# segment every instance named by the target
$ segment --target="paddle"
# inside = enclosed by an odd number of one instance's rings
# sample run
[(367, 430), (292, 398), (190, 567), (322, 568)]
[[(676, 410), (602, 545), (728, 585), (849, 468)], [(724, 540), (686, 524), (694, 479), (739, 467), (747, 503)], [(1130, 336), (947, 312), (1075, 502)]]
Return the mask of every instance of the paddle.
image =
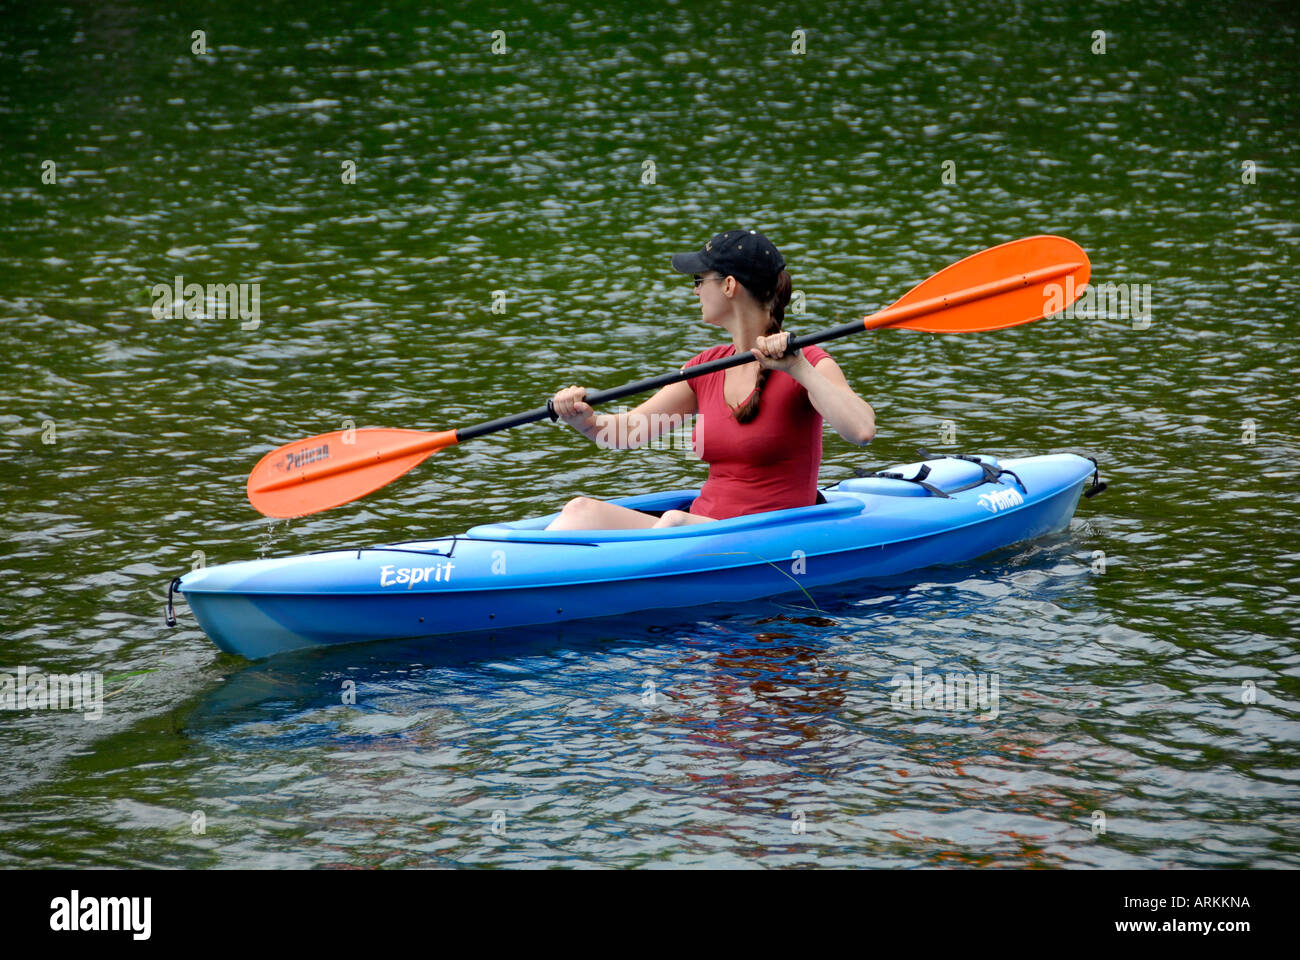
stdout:
[[(1071, 303), (1091, 276), (1088, 257), (1078, 245), (1062, 237), (1046, 235), (1014, 240), (967, 257), (920, 283), (890, 307), (868, 317), (815, 333), (791, 338), (789, 350), (887, 326), (937, 333), (988, 331), (1030, 322), (1043, 317), (1050, 302), (1059, 311)], [(516, 426), (555, 417), (549, 400), (546, 406), (472, 426), (437, 432), (397, 429), (365, 429), (327, 433), (285, 445), (265, 455), (251, 472), (246, 489), (250, 501), (264, 516), (291, 517), (315, 513), (360, 498), (400, 477), (439, 449)], [(751, 353), (742, 353), (604, 391), (588, 392), (584, 401), (593, 406), (756, 360)], [(1061, 291), (1060, 297), (1049, 297), (1047, 285), (1055, 282)]]

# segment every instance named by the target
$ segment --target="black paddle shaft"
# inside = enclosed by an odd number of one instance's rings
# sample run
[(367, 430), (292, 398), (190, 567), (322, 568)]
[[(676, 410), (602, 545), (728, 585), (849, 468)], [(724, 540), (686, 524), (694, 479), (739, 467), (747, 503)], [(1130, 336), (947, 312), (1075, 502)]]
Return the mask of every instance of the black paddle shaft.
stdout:
[[(585, 402), (593, 406), (656, 389), (671, 384), (747, 363), (757, 362), (751, 353), (745, 352), (722, 358), (685, 369), (603, 391), (589, 392), (584, 398)], [(546, 419), (558, 419), (550, 401), (543, 407), (456, 430), (457, 442), (461, 442), (517, 426)], [(797, 349), (810, 345), (847, 336), (865, 329), (863, 320), (855, 321), (818, 332), (789, 339), (788, 349)]]

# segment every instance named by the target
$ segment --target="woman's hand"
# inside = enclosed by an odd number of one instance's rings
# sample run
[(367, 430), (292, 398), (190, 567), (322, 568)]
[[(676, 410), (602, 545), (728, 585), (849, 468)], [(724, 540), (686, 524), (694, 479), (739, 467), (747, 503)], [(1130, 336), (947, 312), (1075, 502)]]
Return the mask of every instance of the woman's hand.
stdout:
[(797, 350), (793, 353), (785, 353), (791, 335), (787, 330), (776, 334), (758, 337), (755, 348), (750, 351), (758, 360), (763, 368), (787, 371), (803, 360), (801, 352)]
[(583, 401), (587, 388), (575, 385), (559, 390), (552, 399), (552, 405), (557, 416), (567, 424), (585, 435), (589, 436), (596, 426), (596, 418), (593, 408)]

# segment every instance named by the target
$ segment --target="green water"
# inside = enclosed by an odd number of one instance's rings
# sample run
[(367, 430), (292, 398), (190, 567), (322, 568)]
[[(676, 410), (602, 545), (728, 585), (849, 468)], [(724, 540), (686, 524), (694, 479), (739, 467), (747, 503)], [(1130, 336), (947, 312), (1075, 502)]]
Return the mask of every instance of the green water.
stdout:
[[(8, 866), (633, 865), (1297, 865), (1296, 489), (1297, 17), (1288, 4), (936, 3), (817, 3), (764, 12), (744, 4), (476, 5), (453, 13), (417, 4), (26, 5), (0, 15), (0, 486), (1, 666), (105, 674), (104, 719), (44, 711), (0, 714), (0, 863)], [(787, 324), (800, 333), (880, 309), (950, 261), (1023, 234), (1063, 233), (1089, 251), (1095, 281), (1150, 286), (1150, 318), (1053, 319), (991, 334), (944, 338), (885, 331), (833, 343), (831, 353), (878, 414), (878, 439), (864, 451), (827, 434), (823, 481), (930, 449), (1015, 455), (1067, 451), (1097, 455), (1112, 489), (1082, 505), (1069, 534), (959, 571), (849, 589), (817, 615), (775, 604), (649, 632), (639, 623), (510, 638), (488, 651), (434, 641), (251, 664), (218, 655), (181, 604), (178, 630), (161, 623), (166, 581), (193, 565), (451, 532), (485, 520), (551, 512), (573, 493), (603, 497), (700, 483), (703, 466), (676, 451), (600, 452), (566, 429), (534, 424), (447, 451), (367, 500), (288, 524), (259, 518), (242, 494), (248, 470), (272, 446), (345, 424), (444, 429), (535, 407), (561, 385), (609, 386), (672, 369), (718, 340), (667, 258), (735, 225), (763, 230), (781, 249), (807, 306)], [(891, 712), (887, 679), (913, 665), (999, 673), (1005, 704), (995, 723)], [(260, 319), (155, 319), (151, 286), (185, 281), (260, 285)], [(666, 692), (668, 707), (642, 705), (647, 677)], [(357, 682), (358, 707), (339, 703), (340, 678)], [(815, 828), (791, 836), (794, 808)]]

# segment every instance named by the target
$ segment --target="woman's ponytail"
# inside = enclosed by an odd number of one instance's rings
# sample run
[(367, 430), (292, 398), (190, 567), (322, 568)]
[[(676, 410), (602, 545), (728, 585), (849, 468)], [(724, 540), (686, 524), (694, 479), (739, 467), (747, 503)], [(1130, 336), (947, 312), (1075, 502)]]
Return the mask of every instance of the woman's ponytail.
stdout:
[[(776, 280), (774, 290), (768, 292), (766, 297), (757, 297), (761, 301), (765, 300), (769, 316), (769, 322), (762, 335), (769, 336), (781, 332), (786, 308), (792, 295), (792, 281), (788, 272), (782, 268)], [(761, 368), (758, 374), (755, 390), (741, 407), (734, 412), (738, 423), (748, 423), (758, 416), (762, 392), (771, 371), (766, 368)]]

